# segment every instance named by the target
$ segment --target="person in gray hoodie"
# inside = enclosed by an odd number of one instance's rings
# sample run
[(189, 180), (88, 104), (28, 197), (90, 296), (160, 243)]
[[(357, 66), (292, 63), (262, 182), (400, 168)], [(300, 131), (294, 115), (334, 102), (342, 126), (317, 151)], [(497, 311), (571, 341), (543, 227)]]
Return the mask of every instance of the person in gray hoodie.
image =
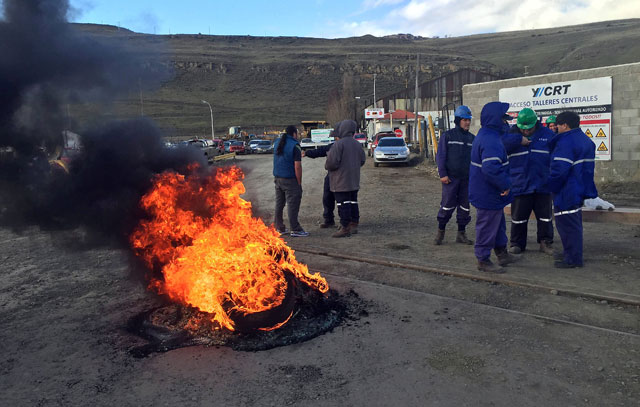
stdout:
[(337, 139), (327, 154), (325, 169), (329, 171), (330, 189), (334, 194), (337, 205), (341, 227), (332, 237), (346, 237), (356, 233), (359, 221), (359, 209), (357, 197), (360, 185), (360, 167), (365, 164), (366, 156), (361, 145), (353, 136), (357, 129), (357, 123), (352, 120), (345, 120), (340, 122), (335, 126)]

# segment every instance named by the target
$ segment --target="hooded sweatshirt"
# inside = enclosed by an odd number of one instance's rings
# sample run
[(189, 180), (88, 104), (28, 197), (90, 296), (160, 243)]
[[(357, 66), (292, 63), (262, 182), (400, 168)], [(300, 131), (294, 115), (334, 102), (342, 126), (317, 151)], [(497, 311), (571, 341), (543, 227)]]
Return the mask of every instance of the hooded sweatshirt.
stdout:
[(361, 145), (353, 136), (357, 128), (357, 123), (352, 120), (344, 120), (337, 124), (334, 132), (337, 139), (327, 154), (325, 169), (329, 171), (330, 185), (331, 192), (346, 192), (359, 190), (360, 172), (360, 167), (365, 164), (366, 157), (363, 149)]
[(477, 208), (492, 210), (503, 209), (512, 199), (511, 193), (505, 196), (499, 196), (502, 192), (511, 188), (511, 182), (509, 172), (509, 163), (502, 139), (509, 127), (501, 120), (509, 107), (509, 103), (489, 102), (483, 108), (481, 114), (481, 128), (474, 140), (472, 146), (469, 185), (469, 200)]

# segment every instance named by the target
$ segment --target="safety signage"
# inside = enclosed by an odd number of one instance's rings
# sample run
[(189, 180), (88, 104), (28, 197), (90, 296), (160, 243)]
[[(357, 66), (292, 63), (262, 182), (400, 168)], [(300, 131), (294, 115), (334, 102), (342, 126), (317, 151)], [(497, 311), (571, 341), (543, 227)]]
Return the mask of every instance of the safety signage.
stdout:
[(611, 160), (612, 77), (603, 77), (591, 79), (551, 83), (544, 83), (521, 87), (500, 89), (499, 94), (500, 101), (510, 103), (509, 113), (514, 117), (523, 108), (532, 108), (544, 122), (549, 115), (557, 115), (564, 111), (570, 110), (579, 114), (581, 118), (580, 127), (585, 133), (596, 144), (596, 160)]
[(331, 133), (333, 129), (312, 129), (311, 132), (311, 138), (313, 142), (318, 143), (323, 143), (332, 142), (334, 138), (330, 136)]
[(365, 109), (365, 119), (380, 119), (384, 117), (384, 108), (377, 108), (373, 109)]

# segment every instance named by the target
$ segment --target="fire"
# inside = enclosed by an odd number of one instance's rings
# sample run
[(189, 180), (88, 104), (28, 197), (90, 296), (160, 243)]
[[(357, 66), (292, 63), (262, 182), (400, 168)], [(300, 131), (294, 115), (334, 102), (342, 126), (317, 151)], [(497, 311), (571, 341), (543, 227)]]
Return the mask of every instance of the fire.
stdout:
[[(155, 176), (152, 189), (141, 199), (141, 207), (149, 214), (149, 219), (142, 221), (131, 236), (132, 247), (150, 269), (162, 271), (162, 279), (151, 279), (150, 288), (162, 294), (168, 295), (173, 301), (192, 306), (211, 315), (212, 320), (219, 327), (234, 330), (234, 315), (248, 315), (270, 310), (280, 305), (284, 300), (288, 285), (285, 273), (289, 273), (302, 283), (323, 293), (327, 292), (329, 287), (325, 279), (318, 274), (310, 274), (306, 265), (297, 262), (292, 249), (287, 246), (273, 226), (269, 227), (251, 214), (251, 203), (239, 197), (246, 191), (242, 182), (245, 174), (236, 166), (228, 168), (219, 168), (205, 176), (193, 174), (186, 176), (171, 171)], [(287, 322), (291, 315), (282, 320), (267, 329), (275, 329)]]

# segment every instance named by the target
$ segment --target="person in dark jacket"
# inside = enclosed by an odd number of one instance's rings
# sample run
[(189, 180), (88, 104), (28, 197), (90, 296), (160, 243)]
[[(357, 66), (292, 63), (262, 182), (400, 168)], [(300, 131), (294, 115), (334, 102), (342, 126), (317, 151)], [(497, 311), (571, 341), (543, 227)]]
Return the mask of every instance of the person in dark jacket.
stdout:
[[(335, 197), (330, 188), (330, 184), (329, 173), (327, 172), (324, 181), (322, 202), (323, 206), (323, 223), (320, 224), (320, 228), (329, 228), (335, 226), (334, 214), (335, 204)], [(313, 159), (321, 157), (326, 157), (333, 144), (333, 142), (325, 146), (319, 146), (314, 149), (308, 150), (303, 152), (303, 156), (308, 157)], [(337, 130), (337, 124), (330, 137), (335, 137)]]
[(445, 228), (453, 213), (457, 209), (456, 218), (458, 229), (456, 242), (466, 244), (474, 244), (466, 237), (465, 229), (471, 219), (468, 193), (470, 160), (472, 143), (475, 136), (469, 130), (472, 116), (471, 111), (467, 106), (462, 105), (456, 108), (454, 115), (455, 128), (447, 131), (440, 138), (436, 158), (440, 179), (442, 183), (442, 194), (441, 205), (437, 215), (438, 229), (434, 244), (438, 245), (442, 244), (445, 234)]
[[(502, 138), (509, 128), (505, 118), (509, 103), (491, 102), (485, 105), (481, 112), (481, 128), (474, 140), (472, 146), (469, 185), (469, 200), (477, 209), (475, 254), (478, 261), (478, 271), (503, 273), (504, 269), (500, 267), (508, 264), (516, 260), (507, 250), (506, 224), (504, 214), (504, 207), (511, 202), (511, 182), (509, 174), (509, 163), (503, 143)], [(490, 257), (492, 248), (494, 250), (500, 265), (491, 262)]]
[(336, 135), (338, 139), (328, 152), (325, 167), (329, 172), (330, 189), (335, 195), (341, 227), (332, 237), (345, 237), (357, 233), (359, 221), (359, 207), (357, 197), (359, 189), (360, 175), (360, 167), (365, 164), (366, 157), (361, 145), (353, 136), (357, 128), (357, 123), (352, 120), (345, 120), (337, 124), (338, 131)]
[(273, 171), (276, 196), (274, 221), (276, 229), (282, 234), (286, 234), (287, 232), (283, 219), (283, 212), (285, 204), (288, 206), (288, 214), (291, 230), (290, 235), (293, 237), (304, 237), (310, 235), (302, 227), (298, 220), (298, 215), (302, 194), (301, 182), (302, 184), (301, 148), (297, 139), (298, 132), (296, 127), (292, 125), (286, 128), (286, 132), (274, 143), (273, 166)]
[(510, 249), (511, 253), (518, 254), (526, 250), (527, 240), (527, 226), (532, 210), (537, 218), (537, 241), (539, 245), (539, 250), (549, 255), (553, 255), (552, 196), (545, 186), (549, 175), (550, 154), (548, 144), (555, 134), (539, 122), (536, 114), (531, 108), (525, 108), (520, 111), (517, 118), (517, 122), (503, 138), (503, 142), (510, 164), (510, 173), (512, 185), (511, 191), (514, 197), (511, 206), (511, 226)]
[(554, 266), (558, 268), (571, 268), (583, 266), (583, 233), (581, 208), (585, 199), (598, 197), (598, 193), (594, 182), (595, 160), (595, 145), (580, 128), (580, 116), (574, 112), (568, 111), (559, 114), (556, 119), (559, 134), (550, 142), (551, 156), (551, 165), (547, 188), (553, 193), (554, 213), (557, 228), (563, 244), (563, 260), (555, 261)]

